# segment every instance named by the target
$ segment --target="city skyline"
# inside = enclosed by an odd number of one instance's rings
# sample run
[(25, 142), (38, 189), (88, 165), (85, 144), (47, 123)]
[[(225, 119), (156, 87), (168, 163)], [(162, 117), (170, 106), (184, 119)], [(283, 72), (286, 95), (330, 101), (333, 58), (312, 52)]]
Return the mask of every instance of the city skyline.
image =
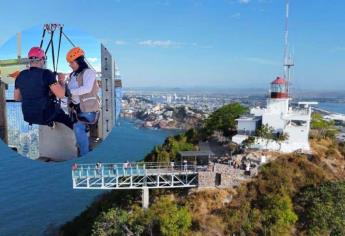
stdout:
[[(61, 1), (52, 5), (50, 1), (38, 1), (35, 5), (23, 1), (3, 3), (0, 19), (7, 24), (1, 26), (0, 43), (3, 43), (18, 31), (49, 22), (58, 22), (88, 32), (106, 45), (112, 52), (121, 71), (124, 87), (150, 87), (231, 88), (267, 88), (269, 83), (277, 76), (283, 74), (283, 52), (285, 5), (285, 0), (190, 0), (125, 1), (124, 0), (98, 2), (82, 1), (77, 2)], [(292, 86), (297, 89), (333, 90), (342, 88), (345, 84), (343, 77), (343, 62), (345, 58), (344, 26), (342, 23), (345, 17), (342, 13), (345, 3), (341, 1), (333, 1), (317, 0), (313, 2), (290, 0), (290, 31), (289, 40), (296, 64), (293, 75)], [(3, 10), (16, 8), (16, 14)], [(76, 16), (74, 9), (79, 9)], [(24, 7), (17, 8), (19, 4)], [(50, 10), (53, 5), (55, 10)], [(39, 12), (36, 6), (40, 6)]]

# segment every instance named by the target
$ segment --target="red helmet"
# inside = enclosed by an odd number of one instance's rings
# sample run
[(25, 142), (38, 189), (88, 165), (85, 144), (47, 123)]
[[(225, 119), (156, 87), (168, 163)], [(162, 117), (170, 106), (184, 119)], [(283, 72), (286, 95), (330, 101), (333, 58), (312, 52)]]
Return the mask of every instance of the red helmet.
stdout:
[(32, 47), (29, 52), (28, 55), (29, 58), (35, 58), (42, 59), (46, 59), (46, 56), (44, 51), (39, 47)]

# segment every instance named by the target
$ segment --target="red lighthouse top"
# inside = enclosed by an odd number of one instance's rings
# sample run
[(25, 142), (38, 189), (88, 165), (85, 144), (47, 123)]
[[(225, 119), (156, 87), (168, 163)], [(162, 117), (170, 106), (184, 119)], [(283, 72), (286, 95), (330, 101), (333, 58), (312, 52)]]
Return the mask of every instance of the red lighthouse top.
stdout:
[(279, 77), (279, 75), (275, 80), (270, 83), (275, 84), (287, 84), (287, 82), (283, 77)]
[(282, 77), (278, 77), (273, 81), (271, 83), (271, 98), (288, 98), (288, 82)]

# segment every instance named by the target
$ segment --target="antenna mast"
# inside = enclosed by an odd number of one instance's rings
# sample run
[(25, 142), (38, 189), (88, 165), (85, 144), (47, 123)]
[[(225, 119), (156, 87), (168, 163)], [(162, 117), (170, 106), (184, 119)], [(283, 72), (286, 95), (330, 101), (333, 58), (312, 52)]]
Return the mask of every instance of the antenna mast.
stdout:
[(286, 0), (286, 6), (285, 25), (285, 29), (284, 48), (284, 76), (287, 80), (288, 88), (288, 92), (289, 94), (290, 77), (290, 68), (294, 65), (292, 57), (289, 53), (288, 35), (289, 11), (289, 0)]

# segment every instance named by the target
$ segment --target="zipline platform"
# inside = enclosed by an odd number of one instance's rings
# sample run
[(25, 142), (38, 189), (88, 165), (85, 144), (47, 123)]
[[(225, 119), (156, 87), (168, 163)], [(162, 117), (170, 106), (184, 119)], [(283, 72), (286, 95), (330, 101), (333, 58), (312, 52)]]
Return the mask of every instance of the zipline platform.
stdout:
[(138, 189), (142, 190), (142, 202), (143, 208), (147, 208), (149, 204), (149, 189), (170, 188), (184, 188), (223, 187), (227, 188), (237, 186), (242, 182), (248, 180), (253, 176), (257, 175), (257, 167), (251, 169), (247, 171), (239, 168), (235, 168), (228, 164), (216, 163), (208, 163), (207, 165), (195, 164), (184, 161), (182, 162), (166, 162), (162, 163), (156, 162), (98, 163), (96, 164), (74, 164), (72, 167), (72, 180), (74, 189), (100, 189), (105, 190)]
[(103, 163), (99, 166), (92, 164), (79, 164), (72, 168), (73, 189), (128, 189), (159, 188), (180, 188), (197, 187), (198, 183), (198, 171), (203, 170), (207, 167), (181, 163), (177, 165), (168, 163), (139, 162), (135, 163)]

